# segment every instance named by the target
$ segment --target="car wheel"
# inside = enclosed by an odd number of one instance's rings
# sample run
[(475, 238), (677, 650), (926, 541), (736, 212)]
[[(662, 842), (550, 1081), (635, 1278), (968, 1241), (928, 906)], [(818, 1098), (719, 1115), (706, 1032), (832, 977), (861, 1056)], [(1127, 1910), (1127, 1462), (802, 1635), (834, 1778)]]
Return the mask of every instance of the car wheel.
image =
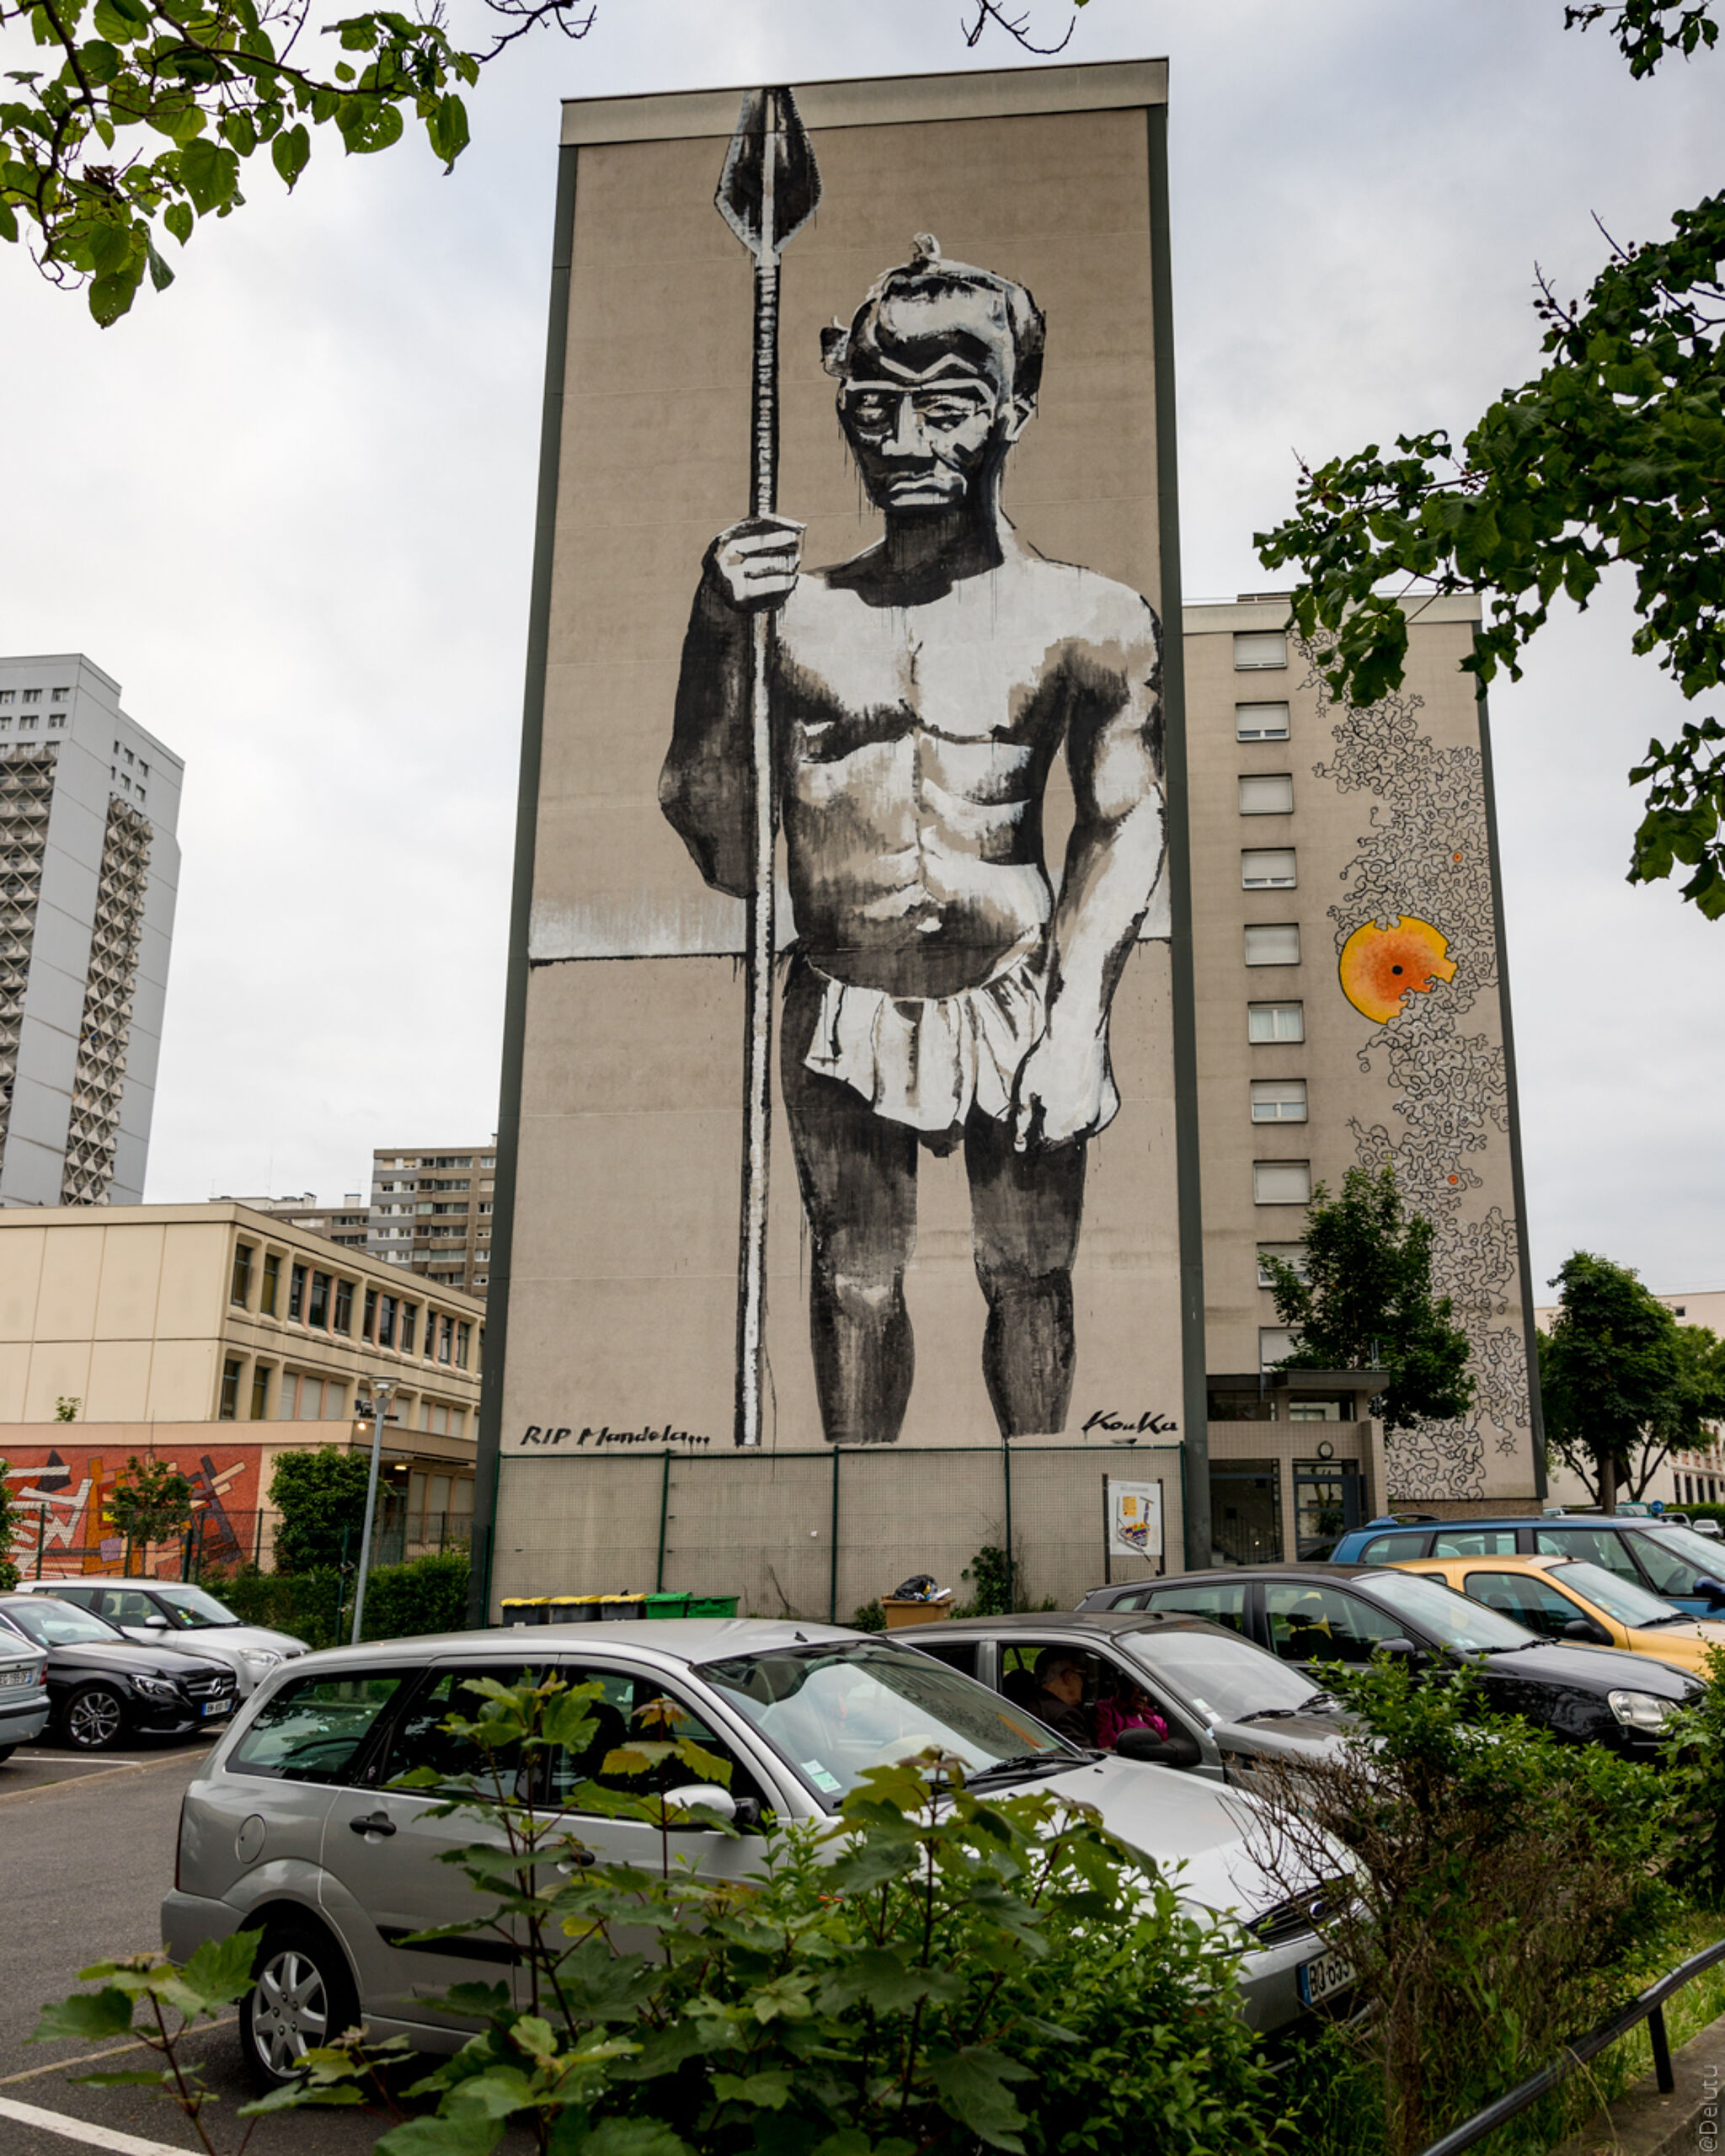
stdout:
[(315, 1924), (303, 1924), (270, 1926), (259, 1946), (253, 1987), (240, 2004), (239, 2017), (242, 2047), (248, 2071), (254, 2083), (266, 2092), (294, 2081), (305, 2052), (333, 2041), (360, 2019), (357, 1997), (343, 1956), (329, 1935)]
[(118, 1742), (125, 1728), (126, 1715), (123, 1700), (110, 1686), (93, 1683), (79, 1688), (69, 1698), (61, 1716), (62, 1733), (72, 1748), (93, 1751), (106, 1748)]

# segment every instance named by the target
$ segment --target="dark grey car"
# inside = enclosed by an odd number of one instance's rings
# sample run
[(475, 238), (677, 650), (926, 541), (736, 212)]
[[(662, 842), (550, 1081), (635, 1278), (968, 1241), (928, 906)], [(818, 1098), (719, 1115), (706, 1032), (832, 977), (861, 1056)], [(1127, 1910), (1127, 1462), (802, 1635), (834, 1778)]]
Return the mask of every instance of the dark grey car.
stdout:
[(1266, 1760), (1295, 1760), (1333, 1752), (1346, 1727), (1345, 1719), (1317, 1684), (1223, 1625), (1188, 1615), (1087, 1613), (1017, 1614), (946, 1621), (919, 1626), (900, 1637), (1034, 1712), (1034, 1666), (1045, 1648), (1057, 1648), (1079, 1660), (1086, 1675), (1084, 1711), (1095, 1731), (1097, 1708), (1125, 1683), (1141, 1688), (1168, 1726), (1167, 1745), (1152, 1751), (1141, 1732), (1121, 1748), (1129, 1755), (1191, 1770), (1215, 1780), (1246, 1783)]

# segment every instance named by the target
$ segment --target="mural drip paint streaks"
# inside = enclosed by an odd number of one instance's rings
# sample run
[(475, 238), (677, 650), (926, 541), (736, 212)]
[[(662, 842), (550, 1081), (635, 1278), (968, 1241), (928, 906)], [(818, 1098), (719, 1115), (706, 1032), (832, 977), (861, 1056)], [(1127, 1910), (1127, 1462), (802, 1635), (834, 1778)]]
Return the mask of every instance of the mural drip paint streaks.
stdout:
[[(1409, 951), (1407, 986), (1358, 1054), (1361, 1070), (1384, 1070), (1400, 1128), (1349, 1119), (1359, 1160), (1369, 1169), (1392, 1166), (1406, 1200), (1434, 1223), (1433, 1279), (1469, 1337), (1477, 1391), (1468, 1417), (1395, 1433), (1387, 1446), (1391, 1491), (1396, 1497), (1476, 1498), (1484, 1496), (1487, 1451), (1514, 1456), (1528, 1420), (1528, 1375), (1523, 1328), (1509, 1300), (1518, 1276), (1516, 1225), (1495, 1205), (1481, 1219), (1468, 1216), (1468, 1196), (1483, 1187), (1477, 1161), (1495, 1143), (1509, 1143), (1508, 1080), (1502, 1043), (1463, 1022), (1482, 1003), (1488, 1011), (1499, 987), (1482, 752), (1477, 745), (1441, 746), (1420, 726), (1421, 697), (1395, 694), (1365, 709), (1345, 708), (1331, 730), (1335, 755), (1312, 771), (1339, 792), (1372, 797), (1369, 825), (1340, 877), (1344, 894), (1329, 910), (1338, 960), (1370, 924)], [(1334, 711), (1317, 670), (1322, 648), (1301, 645), (1321, 718)], [(1370, 995), (1348, 983), (1349, 1001), (1374, 1017)]]

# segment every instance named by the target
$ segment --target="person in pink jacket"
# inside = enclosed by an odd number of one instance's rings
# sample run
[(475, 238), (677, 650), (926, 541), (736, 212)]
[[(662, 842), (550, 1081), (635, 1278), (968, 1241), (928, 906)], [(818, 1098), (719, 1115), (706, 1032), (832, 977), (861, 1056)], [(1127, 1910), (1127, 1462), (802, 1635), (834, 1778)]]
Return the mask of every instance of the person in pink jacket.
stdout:
[(1123, 1677), (1114, 1696), (1099, 1699), (1093, 1711), (1097, 1748), (1114, 1750), (1123, 1731), (1133, 1728), (1148, 1728), (1164, 1742), (1168, 1738), (1168, 1727), (1142, 1688)]

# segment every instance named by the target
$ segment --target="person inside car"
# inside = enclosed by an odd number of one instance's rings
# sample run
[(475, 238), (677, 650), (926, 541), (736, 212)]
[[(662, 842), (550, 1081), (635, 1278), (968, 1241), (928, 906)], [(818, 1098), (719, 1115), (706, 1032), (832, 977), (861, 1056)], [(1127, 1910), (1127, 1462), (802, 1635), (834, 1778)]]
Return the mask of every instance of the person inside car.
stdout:
[(1069, 1651), (1049, 1646), (1038, 1656), (1033, 1672), (1038, 1690), (1030, 1704), (1032, 1711), (1047, 1726), (1076, 1745), (1091, 1749), (1097, 1742), (1084, 1702), (1085, 1677), (1081, 1662)]
[(1167, 1722), (1157, 1711), (1146, 1690), (1124, 1675), (1119, 1679), (1113, 1694), (1098, 1699), (1094, 1712), (1096, 1747), (1108, 1751), (1115, 1748), (1121, 1733), (1128, 1728), (1151, 1729), (1161, 1741), (1167, 1742), (1169, 1733)]

